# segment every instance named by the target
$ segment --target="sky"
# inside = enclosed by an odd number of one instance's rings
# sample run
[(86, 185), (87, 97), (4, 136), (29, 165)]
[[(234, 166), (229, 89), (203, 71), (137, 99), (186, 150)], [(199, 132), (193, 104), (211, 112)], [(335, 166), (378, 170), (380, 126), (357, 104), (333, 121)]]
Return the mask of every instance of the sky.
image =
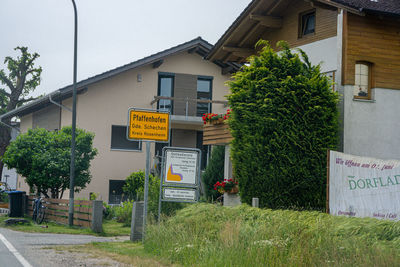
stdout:
[[(252, 0), (126, 0), (75, 0), (78, 12), (78, 81), (79, 81), (191, 40), (199, 36), (214, 45), (222, 35)], [(27, 46), (30, 53), (36, 52), (40, 55), (35, 64), (43, 68), (41, 83), (32, 95), (35, 96), (49, 93), (72, 83), (73, 73), (74, 12), (71, 0), (0, 0), (0, 69), (7, 69), (3, 63), (6, 56), (16, 57), (19, 53), (13, 50), (18, 46)]]

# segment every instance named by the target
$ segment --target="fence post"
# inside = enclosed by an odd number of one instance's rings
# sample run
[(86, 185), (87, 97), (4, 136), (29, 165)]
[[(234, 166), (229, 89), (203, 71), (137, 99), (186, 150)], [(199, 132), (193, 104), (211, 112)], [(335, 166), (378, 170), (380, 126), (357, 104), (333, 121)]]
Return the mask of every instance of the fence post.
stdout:
[(102, 227), (103, 209), (103, 204), (101, 200), (96, 200), (92, 201), (92, 203), (93, 207), (92, 208), (92, 219), (91, 228), (93, 231), (98, 233), (103, 231)]
[(130, 236), (130, 240), (133, 242), (137, 241), (142, 240), (143, 236), (143, 226), (144, 206), (144, 202), (142, 201), (137, 201), (133, 203), (132, 212), (131, 231)]
[(258, 209), (259, 205), (259, 198), (252, 198), (252, 207), (257, 207)]

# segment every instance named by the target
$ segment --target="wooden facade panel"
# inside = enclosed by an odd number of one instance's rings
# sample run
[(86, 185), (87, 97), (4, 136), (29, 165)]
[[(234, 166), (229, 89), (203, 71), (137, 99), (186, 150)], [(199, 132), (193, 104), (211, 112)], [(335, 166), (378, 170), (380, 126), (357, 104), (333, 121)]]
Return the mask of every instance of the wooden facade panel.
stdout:
[[(283, 17), (283, 23), (282, 28), (265, 32), (261, 37), (266, 40), (269, 40), (271, 45), (274, 47), (279, 40), (286, 40), (291, 47), (295, 47), (332, 37), (337, 36), (337, 16), (338, 14), (336, 10), (322, 8), (320, 7), (313, 7), (308, 3), (304, 1), (294, 1), (282, 15)], [(312, 34), (299, 38), (299, 18), (300, 14), (315, 9), (316, 13), (315, 34)]]
[(233, 139), (230, 133), (228, 124), (224, 123), (221, 124), (209, 125), (208, 124), (204, 126), (203, 131), (203, 144), (206, 145), (224, 145), (229, 144), (232, 140)]
[(364, 16), (359, 16), (349, 13), (347, 16), (347, 26), (345, 40), (346, 54), (344, 57), (344, 84), (349, 85), (353, 85), (355, 81), (355, 63), (358, 61), (367, 61), (373, 64), (372, 74), (374, 80), (372, 87), (396, 89), (400, 89), (400, 21), (395, 19), (390, 19), (386, 17), (382, 19), (378, 17), (370, 15)]

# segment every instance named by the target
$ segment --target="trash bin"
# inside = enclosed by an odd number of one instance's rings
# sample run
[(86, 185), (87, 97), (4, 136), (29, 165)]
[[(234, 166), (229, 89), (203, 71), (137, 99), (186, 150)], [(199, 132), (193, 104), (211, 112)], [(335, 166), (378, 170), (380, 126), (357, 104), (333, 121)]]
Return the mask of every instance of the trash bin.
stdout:
[(23, 191), (8, 191), (9, 199), (9, 216), (12, 217), (23, 217), (24, 215), (24, 205), (23, 201), (24, 199), (24, 195), (27, 193)]

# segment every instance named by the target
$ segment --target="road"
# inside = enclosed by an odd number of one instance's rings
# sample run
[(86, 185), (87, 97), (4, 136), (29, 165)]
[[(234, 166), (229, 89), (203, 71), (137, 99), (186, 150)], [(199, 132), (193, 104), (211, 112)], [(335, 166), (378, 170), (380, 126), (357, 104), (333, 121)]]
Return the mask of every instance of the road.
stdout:
[[(80, 255), (72, 255), (72, 253), (64, 252), (58, 253), (51, 249), (43, 249), (49, 247), (63, 245), (75, 245), (93, 242), (104, 242), (115, 241), (115, 238), (99, 237), (87, 235), (54, 234), (42, 233), (29, 233), (13, 231), (5, 228), (0, 228), (0, 267), (18, 267), (22, 266), (26, 267), (55, 266), (100, 266), (109, 265), (110, 262), (89, 261), (87, 257)], [(112, 265), (120, 265), (118, 264), (112, 263)]]

